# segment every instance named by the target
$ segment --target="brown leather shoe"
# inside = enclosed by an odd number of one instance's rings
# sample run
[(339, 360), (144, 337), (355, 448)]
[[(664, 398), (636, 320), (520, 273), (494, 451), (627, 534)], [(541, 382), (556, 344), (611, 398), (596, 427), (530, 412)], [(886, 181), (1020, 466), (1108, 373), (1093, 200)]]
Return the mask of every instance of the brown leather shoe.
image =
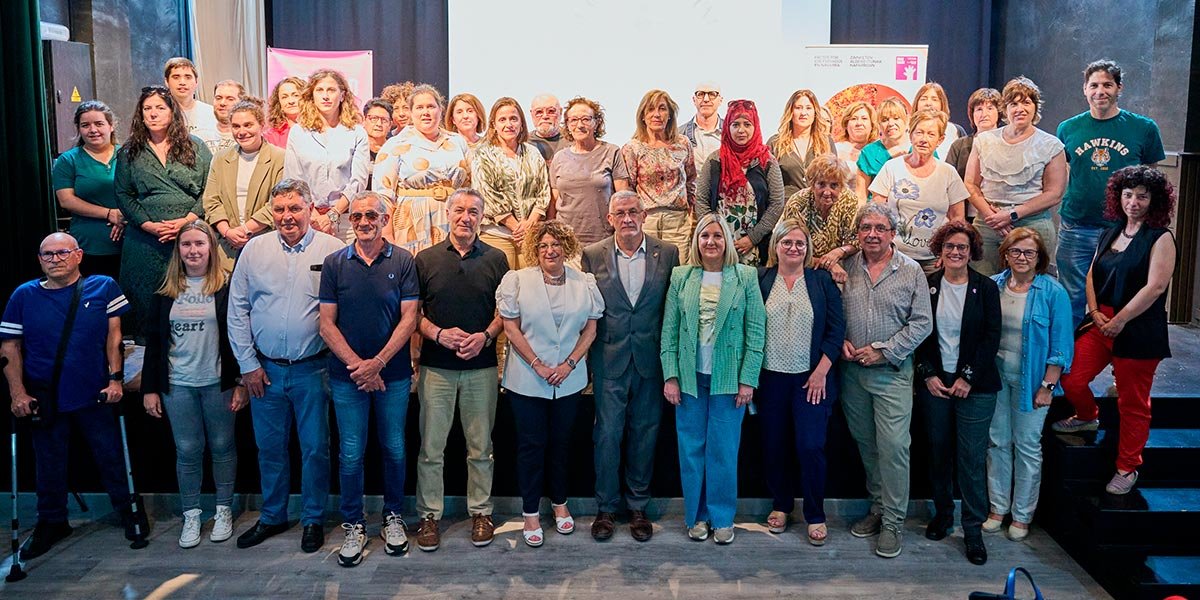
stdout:
[(474, 546), (481, 547), (489, 545), (492, 541), (494, 537), (494, 525), (490, 515), (477, 514), (472, 516), (472, 532), (471, 539)]
[(440, 544), (439, 522), (434, 518), (431, 512), (421, 519), (417, 534), (417, 545), (420, 550), (430, 552), (437, 550)]
[(615, 528), (615, 516), (613, 513), (600, 511), (596, 516), (591, 525), (591, 534), (594, 540), (599, 541), (607, 541), (613, 536)]
[(642, 542), (649, 541), (653, 534), (652, 522), (648, 519), (644, 511), (636, 510), (630, 510), (629, 517), (630, 531), (633, 538), (637, 541)]

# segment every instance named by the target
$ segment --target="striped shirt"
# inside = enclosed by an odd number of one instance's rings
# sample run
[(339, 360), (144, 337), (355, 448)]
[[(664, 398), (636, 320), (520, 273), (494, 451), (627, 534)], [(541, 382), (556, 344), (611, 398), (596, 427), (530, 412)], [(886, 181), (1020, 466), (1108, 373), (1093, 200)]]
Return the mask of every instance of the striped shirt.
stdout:
[(843, 260), (842, 265), (848, 275), (843, 294), (844, 310), (846, 321), (846, 338), (856, 349), (868, 345), (880, 350), (889, 363), (897, 367), (911, 355), (932, 330), (932, 313), (928, 282), (919, 264), (893, 248), (891, 258), (876, 281), (872, 281), (861, 252)]

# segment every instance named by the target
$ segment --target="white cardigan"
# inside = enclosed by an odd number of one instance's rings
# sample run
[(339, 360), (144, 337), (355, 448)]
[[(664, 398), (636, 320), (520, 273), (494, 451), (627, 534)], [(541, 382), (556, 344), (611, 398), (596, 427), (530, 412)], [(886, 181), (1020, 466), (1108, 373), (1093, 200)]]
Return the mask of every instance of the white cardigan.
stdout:
[[(603, 314), (604, 302), (592, 274), (565, 267), (566, 278), (563, 288), (566, 309), (560, 325), (556, 326), (551, 307), (548, 291), (540, 269), (535, 266), (506, 273), (497, 291), (497, 307), (502, 318), (521, 318), (521, 331), (538, 357), (545, 365), (554, 366), (566, 361), (576, 344), (588, 320), (598, 320)], [(507, 353), (502, 385), (506, 389), (522, 395), (543, 398), (561, 397), (581, 391), (587, 384), (586, 352), (566, 379), (556, 388), (545, 381), (510, 347)]]
[[(358, 193), (366, 189), (370, 159), (368, 140), (364, 127), (357, 125), (352, 129), (340, 124), (321, 133), (296, 125), (291, 128), (285, 152), (283, 177), (303, 180), (308, 184), (313, 194), (315, 207), (323, 209), (332, 205), (331, 197), (344, 195), (350, 200)], [(337, 224), (335, 236), (345, 241), (350, 228), (344, 214)]]

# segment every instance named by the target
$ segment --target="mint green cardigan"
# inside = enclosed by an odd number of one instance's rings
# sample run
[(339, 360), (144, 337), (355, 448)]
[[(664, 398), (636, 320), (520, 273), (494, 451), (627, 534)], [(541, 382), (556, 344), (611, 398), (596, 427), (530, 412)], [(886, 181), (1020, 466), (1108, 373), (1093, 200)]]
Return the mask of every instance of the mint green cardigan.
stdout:
[[(710, 388), (710, 395), (731, 395), (737, 393), (739, 383), (757, 388), (763, 359), (766, 314), (758, 282), (757, 271), (752, 267), (738, 264), (724, 268), (717, 314), (715, 343)], [(697, 393), (696, 372), (699, 325), (699, 295), (703, 271), (699, 266), (685, 265), (673, 269), (663, 319), (661, 358), (664, 381), (677, 377), (681, 392), (695, 397)]]

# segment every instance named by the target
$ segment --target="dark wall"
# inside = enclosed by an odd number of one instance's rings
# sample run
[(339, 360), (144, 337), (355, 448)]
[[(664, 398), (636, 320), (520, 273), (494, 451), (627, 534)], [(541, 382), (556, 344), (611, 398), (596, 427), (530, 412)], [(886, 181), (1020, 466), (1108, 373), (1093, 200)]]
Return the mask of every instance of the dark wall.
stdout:
[(267, 0), (268, 44), (273, 47), (327, 51), (356, 50), (373, 50), (374, 86), (376, 93), (389, 83), (407, 81), (430, 83), (442, 91), (448, 90), (448, 10), (446, 0), (357, 0), (353, 2), (338, 0)]
[(998, 89), (1011, 77), (1025, 75), (1037, 83), (1042, 90), (1044, 103), (1042, 129), (1053, 132), (1060, 121), (1088, 109), (1082, 91), (1082, 72), (1087, 63), (1102, 58), (1110, 58), (1122, 65), (1124, 90), (1119, 103), (1123, 108), (1149, 116), (1158, 122), (1167, 152), (1182, 150), (1186, 114), (1195, 2), (1188, 0), (1147, 0), (1142, 2), (1118, 3), (1102, 0), (996, 0), (996, 39), (994, 84)]

